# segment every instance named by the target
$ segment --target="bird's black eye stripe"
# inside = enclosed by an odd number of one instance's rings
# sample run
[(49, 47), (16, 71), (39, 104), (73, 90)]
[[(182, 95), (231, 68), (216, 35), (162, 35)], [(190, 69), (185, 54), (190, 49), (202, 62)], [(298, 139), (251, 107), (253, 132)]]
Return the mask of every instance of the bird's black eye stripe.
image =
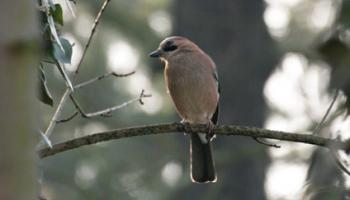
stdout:
[(165, 46), (163, 49), (163, 51), (167, 52), (176, 50), (177, 48), (177, 46), (175, 45), (171, 45), (169, 46)]
[(177, 48), (177, 46), (172, 43), (174, 42), (171, 41), (170, 41), (166, 42), (166, 43), (162, 49), (163, 49), (163, 51), (167, 52), (176, 50)]

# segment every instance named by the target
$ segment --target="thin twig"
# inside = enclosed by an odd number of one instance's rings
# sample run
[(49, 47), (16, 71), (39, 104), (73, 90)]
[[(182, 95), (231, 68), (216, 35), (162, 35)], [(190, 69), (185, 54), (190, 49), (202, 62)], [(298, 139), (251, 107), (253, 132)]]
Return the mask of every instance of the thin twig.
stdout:
[(126, 77), (131, 75), (135, 73), (135, 71), (130, 72), (125, 74), (118, 74), (114, 72), (112, 72), (106, 73), (100, 76), (96, 77), (84, 82), (78, 84), (74, 86), (74, 89), (82, 88), (83, 87), (100, 80), (108, 77), (112, 75), (116, 77)]
[[(95, 32), (97, 25), (98, 25), (101, 18), (101, 16), (110, 0), (105, 0), (105, 1), (101, 7), (95, 19), (90, 35), (86, 44), (81, 58), (80, 59), (75, 72), (73, 75), (72, 82), (74, 83), (76, 76), (78, 73), (78, 71), (80, 68), (83, 60), (89, 47)], [(60, 115), (63, 109), (64, 105), (67, 100), (70, 93), (70, 89), (67, 87), (66, 91), (64, 93), (61, 98), (59, 103), (53, 116), (51, 119), (49, 124), (46, 130), (45, 129), (45, 134), (48, 138), (51, 134), (53, 129), (56, 124), (56, 122), (60, 117)]]
[(90, 118), (98, 116), (102, 116), (105, 117), (110, 116), (110, 114), (114, 111), (122, 108), (125, 107), (130, 104), (139, 101), (143, 106), (143, 98), (151, 97), (151, 95), (149, 94), (145, 94), (145, 92), (146, 91), (142, 90), (140, 96), (136, 98), (132, 99), (121, 104), (98, 111), (90, 113), (86, 113), (79, 104), (72, 94), (70, 94), (70, 97), (77, 110), (79, 111), (82, 117), (86, 118)]
[(72, 115), (64, 119), (58, 120), (57, 119), (56, 123), (62, 123), (67, 122), (71, 120), (79, 114), (78, 110), (77, 112), (76, 110)]
[(82, 63), (85, 57), (87, 51), (89, 47), (93, 37), (96, 31), (96, 28), (100, 21), (101, 16), (110, 1), (111, 0), (105, 0), (98, 13), (96, 17), (93, 25), (91, 31), (90, 35), (84, 49), (81, 59), (80, 59), (76, 69), (75, 71), (75, 75), (77, 75), (78, 74)]
[(319, 132), (327, 118), (330, 113), (331, 110), (334, 105), (335, 102), (339, 94), (339, 89), (335, 89), (337, 90), (335, 92), (332, 100), (323, 117), (319, 123), (317, 125), (314, 130), (312, 134), (317, 134)]
[[(207, 131), (207, 125), (191, 125), (179, 123), (169, 123), (171, 124), (151, 125), (138, 127), (119, 129), (97, 133), (82, 137), (67, 141), (54, 145), (52, 149), (46, 148), (39, 151), (38, 153), (41, 158), (46, 157), (73, 149), (78, 148), (82, 146), (99, 143), (100, 142), (136, 136), (139, 136), (155, 134), (161, 134), (175, 132), (183, 132), (190, 129), (195, 133)], [(304, 143), (328, 148), (331, 146), (338, 149), (348, 149), (350, 141), (341, 141), (309, 134), (293, 133), (263, 129), (252, 127), (245, 127), (229, 125), (218, 125), (214, 127), (213, 132), (216, 135), (236, 136), (238, 135), (250, 137), (264, 138)]]
[(60, 101), (52, 118), (51, 119), (49, 124), (46, 130), (45, 129), (45, 134), (48, 138), (51, 135), (52, 131), (56, 124), (56, 122), (60, 117), (62, 111), (65, 103), (67, 100), (71, 91), (70, 90), (68, 87), (65, 92), (62, 96)]
[(74, 88), (72, 82), (70, 80), (68, 75), (65, 70), (64, 65), (65, 64), (61, 65), (61, 64), (57, 59), (53, 59), (55, 60), (55, 64), (60, 72), (68, 88), (72, 91), (74, 91)]

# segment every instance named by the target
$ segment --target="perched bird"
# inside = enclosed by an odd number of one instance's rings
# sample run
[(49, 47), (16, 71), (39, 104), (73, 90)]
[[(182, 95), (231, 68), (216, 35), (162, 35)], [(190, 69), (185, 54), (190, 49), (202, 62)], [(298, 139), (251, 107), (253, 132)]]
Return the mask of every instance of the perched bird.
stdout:
[(218, 119), (219, 103), (219, 88), (218, 77), (215, 64), (209, 56), (195, 44), (185, 37), (173, 36), (165, 39), (161, 42), (158, 49), (149, 54), (150, 57), (156, 57), (165, 62), (165, 66), (164, 75), (167, 88), (176, 108), (177, 112), (182, 119), (182, 122), (192, 124), (206, 124), (208, 127), (208, 133), (196, 133), (190, 134), (191, 141), (190, 145), (191, 175), (192, 181), (200, 183), (212, 182), (216, 182), (216, 173), (211, 148), (212, 130)]

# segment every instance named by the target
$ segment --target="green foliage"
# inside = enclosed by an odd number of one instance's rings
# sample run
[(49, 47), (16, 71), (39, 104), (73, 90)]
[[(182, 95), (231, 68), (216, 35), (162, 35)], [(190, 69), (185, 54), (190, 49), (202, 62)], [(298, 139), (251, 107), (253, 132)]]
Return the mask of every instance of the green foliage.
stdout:
[(50, 8), (51, 9), (51, 13), (55, 23), (59, 24), (63, 26), (63, 15), (62, 6), (61, 8), (60, 4), (55, 4), (54, 7), (54, 9)]

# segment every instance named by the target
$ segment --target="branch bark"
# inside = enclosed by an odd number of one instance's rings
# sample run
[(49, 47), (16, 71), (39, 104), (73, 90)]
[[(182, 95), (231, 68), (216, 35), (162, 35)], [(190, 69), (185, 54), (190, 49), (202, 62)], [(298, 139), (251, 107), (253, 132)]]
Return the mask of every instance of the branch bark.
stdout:
[[(207, 125), (191, 125), (179, 123), (170, 123), (168, 124), (151, 125), (136, 127), (118, 129), (97, 133), (63, 142), (55, 145), (51, 148), (45, 148), (38, 151), (39, 157), (42, 158), (54, 155), (59, 153), (78, 148), (82, 146), (94, 144), (105, 141), (113, 140), (137, 136), (175, 132), (185, 132), (189, 133), (200, 132), (207, 132)], [(258, 138), (264, 138), (309, 144), (329, 148), (335, 148), (347, 150), (349, 146), (349, 141), (340, 141), (336, 139), (324, 138), (316, 135), (276, 131), (253, 127), (247, 127), (231, 125), (219, 125), (214, 127), (214, 134), (224, 136), (246, 136)]]

